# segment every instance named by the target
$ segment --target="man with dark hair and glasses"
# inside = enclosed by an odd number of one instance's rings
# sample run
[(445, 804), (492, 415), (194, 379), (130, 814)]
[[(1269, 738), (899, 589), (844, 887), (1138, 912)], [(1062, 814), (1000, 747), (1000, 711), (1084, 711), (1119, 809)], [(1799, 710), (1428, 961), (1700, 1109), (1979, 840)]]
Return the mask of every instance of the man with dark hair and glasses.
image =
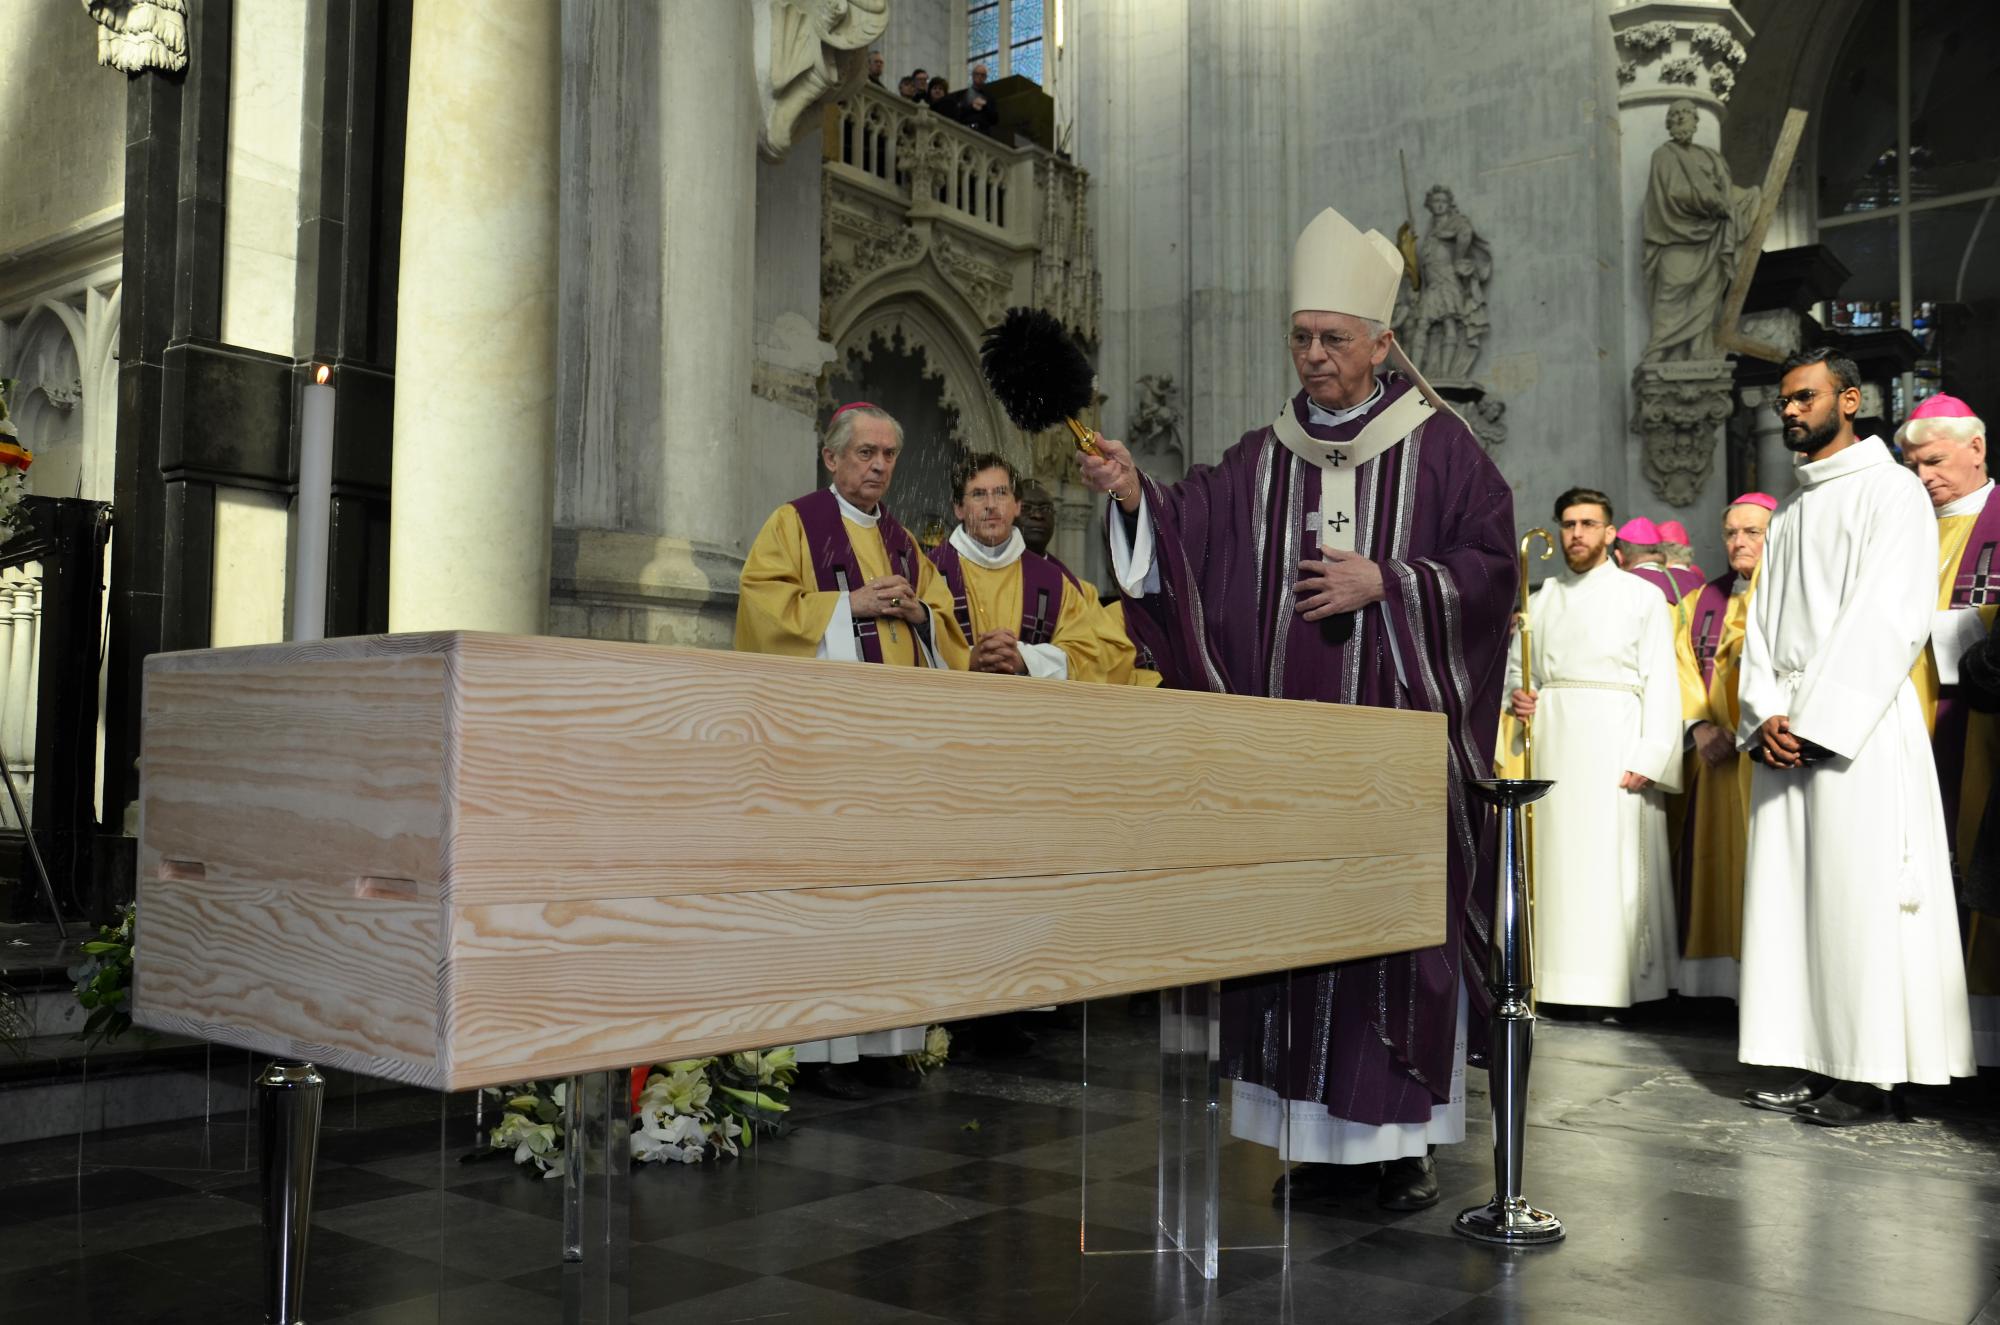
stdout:
[(1922, 483), (1894, 460), (1881, 438), (1855, 435), (1861, 381), (1853, 362), (1824, 347), (1787, 361), (1778, 399), (1786, 447), (1801, 454), (1797, 489), (1779, 504), (1744, 639), (1738, 739), (1755, 760), (1746, 863), (1739, 1056), (1743, 1062), (1792, 1068), (1805, 1074), (1781, 1088), (1746, 1092), (1746, 1103), (1831, 1127), (1878, 1123), (1899, 1116), (1894, 1088), (1905, 1082), (1939, 1084), (1976, 1072), (1938, 777), (1912, 672), (1930, 633), (1936, 596), (1937, 526)]
[(1535, 944), (1537, 993), (1546, 1002), (1603, 1010), (1664, 998), (1676, 984), (1678, 951), (1664, 795), (1681, 787), (1681, 695), (1670, 609), (1652, 583), (1622, 571), (1609, 554), (1616, 530), (1609, 498), (1592, 488), (1571, 488), (1553, 507), (1566, 567), (1541, 585), (1529, 602), (1534, 690), (1522, 689), (1518, 650), (1509, 650), (1508, 705), (1517, 722), (1533, 721), (1534, 775), (1556, 782), (1535, 813)]

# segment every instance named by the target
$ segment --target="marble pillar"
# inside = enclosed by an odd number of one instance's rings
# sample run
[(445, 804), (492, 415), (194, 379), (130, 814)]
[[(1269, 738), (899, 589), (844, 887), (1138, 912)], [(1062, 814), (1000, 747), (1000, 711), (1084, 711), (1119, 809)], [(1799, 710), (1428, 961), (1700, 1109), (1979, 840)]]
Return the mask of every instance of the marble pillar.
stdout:
[(724, 548), (740, 557), (755, 529), (747, 529), (739, 477), (751, 378), (757, 168), (758, 98), (751, 78), (753, 14), (748, 4), (682, 6), (661, 42), (658, 68), (661, 181), (662, 358), (658, 384), (666, 465), (663, 510), (667, 530), (694, 543)]
[(532, 634), (542, 631), (548, 599), (556, 354), (560, 9), (544, 0), (496, 0), (473, 15), (446, 0), (414, 0), (399, 286), (390, 573), (390, 627), (396, 631), (461, 628)]
[(1699, 117), (1693, 141), (1719, 151), (1728, 100), (1744, 64), (1752, 29), (1728, 0), (1612, 0), (1610, 22), (1617, 60), (1624, 301), (1624, 361), (1632, 375), (1631, 431), (1636, 439), (1628, 453), (1627, 484), (1630, 512), (1683, 520), (1697, 538), (1697, 559), (1705, 566), (1720, 557), (1719, 535), (1703, 535), (1728, 497), (1723, 425), (1733, 408), (1731, 372), (1725, 358), (1640, 365), (1652, 331), (1643, 259), (1642, 219), (1653, 153), (1668, 140), (1667, 110), (1675, 101), (1692, 101)]
[[(605, 0), (566, 0), (562, 185), (562, 353), (550, 627), (553, 633), (700, 647), (730, 647), (742, 560), (750, 540), (774, 506), (814, 486), (819, 375), (834, 352), (820, 335), (821, 104), (798, 88), (809, 84), (823, 100), (857, 67), (881, 15), (875, 6), (853, 6), (826, 31), (799, 29), (799, 13), (774, 3), (655, 7)], [(782, 42), (823, 59), (779, 96), (772, 87), (774, 54)], [(778, 103), (785, 109), (782, 149), (769, 136)]]

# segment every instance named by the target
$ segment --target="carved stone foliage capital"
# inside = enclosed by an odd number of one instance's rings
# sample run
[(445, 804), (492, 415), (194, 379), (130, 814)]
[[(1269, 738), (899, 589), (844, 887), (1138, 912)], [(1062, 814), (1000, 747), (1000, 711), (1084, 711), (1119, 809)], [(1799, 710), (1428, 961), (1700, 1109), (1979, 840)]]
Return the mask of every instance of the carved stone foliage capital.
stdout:
[(1706, 6), (1712, 21), (1683, 3), (1648, 3), (1642, 2), (1617, 9), (1612, 18), (1621, 106), (1686, 96), (1718, 112), (1727, 104), (1748, 58), (1745, 43), (1752, 30), (1731, 5)]
[(176, 73), (187, 66), (186, 23), (186, 0), (81, 0), (85, 9), (98, 27), (98, 62), (129, 74), (153, 68)]
[(1632, 429), (1641, 440), (1645, 473), (1657, 496), (1672, 506), (1685, 507), (1695, 504), (1712, 468), (1723, 425), (1733, 412), (1733, 370), (1726, 360), (1643, 364), (1633, 372), (1635, 407)]
[(760, 149), (771, 160), (781, 159), (792, 146), (797, 126), (820, 107), (835, 100), (864, 81), (868, 48), (886, 32), (889, 15), (889, 0), (768, 0), (770, 35), (768, 85), (759, 89), (765, 112), (760, 134)]

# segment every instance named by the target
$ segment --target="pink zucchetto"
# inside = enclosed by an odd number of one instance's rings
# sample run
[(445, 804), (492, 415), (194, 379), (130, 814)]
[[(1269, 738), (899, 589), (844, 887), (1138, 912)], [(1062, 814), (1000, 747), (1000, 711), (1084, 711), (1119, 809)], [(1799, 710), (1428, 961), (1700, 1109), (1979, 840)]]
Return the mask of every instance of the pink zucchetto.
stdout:
[(1618, 529), (1617, 537), (1625, 542), (1639, 546), (1654, 546), (1662, 541), (1662, 531), (1650, 518), (1639, 516), (1631, 519)]
[(1963, 443), (1985, 434), (1984, 424), (1965, 402), (1958, 398), (1944, 393), (1937, 393), (1920, 402), (1908, 419), (1896, 433), (1895, 440), (1898, 447), (1906, 451), (1913, 446), (1920, 446), (1931, 440), (1948, 439)]
[(1774, 496), (1761, 492), (1747, 492), (1734, 499), (1729, 505), (1751, 505), (1760, 507), (1772, 512), (1776, 511), (1778, 503)]
[(1658, 523), (1659, 538), (1662, 542), (1688, 546), (1691, 541), (1684, 525), (1678, 521), (1671, 520)]

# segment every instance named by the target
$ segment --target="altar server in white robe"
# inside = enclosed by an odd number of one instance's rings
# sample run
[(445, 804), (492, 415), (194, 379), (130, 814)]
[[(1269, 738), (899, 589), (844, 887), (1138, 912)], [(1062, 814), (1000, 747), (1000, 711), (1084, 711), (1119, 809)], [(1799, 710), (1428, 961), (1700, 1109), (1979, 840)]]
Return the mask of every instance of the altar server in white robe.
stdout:
[(1602, 492), (1577, 488), (1561, 494), (1554, 507), (1567, 566), (1539, 587), (1529, 605), (1534, 690), (1522, 690), (1518, 650), (1509, 650), (1509, 707), (1517, 720), (1532, 722), (1533, 773), (1556, 784), (1535, 810), (1535, 982), (1542, 1001), (1595, 1008), (1618, 1008), (1665, 997), (1676, 981), (1678, 948), (1664, 794), (1678, 790), (1682, 774), (1681, 700), (1670, 610), (1655, 584), (1621, 570), (1609, 555), (1614, 533), (1610, 503)]
[(1743, 1062), (1799, 1069), (1807, 1074), (1785, 1088), (1746, 1092), (1746, 1102), (1833, 1127), (1884, 1122), (1900, 1112), (1891, 1088), (1906, 1082), (1941, 1084), (1976, 1071), (1938, 779), (1911, 670), (1925, 644), (1935, 606), (1938, 532), (1923, 486), (1876, 437), (1856, 438), (1852, 425), (1861, 400), (1855, 364), (1822, 348), (1787, 362), (1779, 399), (1786, 447), (1802, 454), (1797, 490), (1783, 501), (1771, 525), (1763, 570), (1747, 628), (1741, 679), (1739, 741), (1755, 760), (1746, 861), (1739, 1055)]

